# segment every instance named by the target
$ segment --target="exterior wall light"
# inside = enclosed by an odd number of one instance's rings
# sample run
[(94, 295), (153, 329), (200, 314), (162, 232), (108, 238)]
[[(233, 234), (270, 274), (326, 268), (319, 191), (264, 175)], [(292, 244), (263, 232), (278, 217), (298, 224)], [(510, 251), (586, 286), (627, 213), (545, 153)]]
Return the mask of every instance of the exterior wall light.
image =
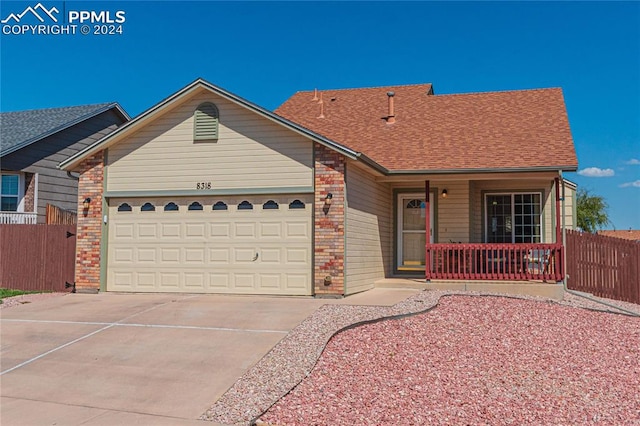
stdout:
[(446, 198), (448, 197), (448, 193), (447, 189), (443, 189), (441, 194), (442, 196), (442, 198)]
[(325, 198), (324, 202), (326, 206), (330, 206), (332, 202), (333, 195), (332, 193), (328, 193)]
[(83, 204), (83, 208), (84, 210), (88, 210), (91, 202), (91, 198), (88, 198), (88, 197), (84, 199)]

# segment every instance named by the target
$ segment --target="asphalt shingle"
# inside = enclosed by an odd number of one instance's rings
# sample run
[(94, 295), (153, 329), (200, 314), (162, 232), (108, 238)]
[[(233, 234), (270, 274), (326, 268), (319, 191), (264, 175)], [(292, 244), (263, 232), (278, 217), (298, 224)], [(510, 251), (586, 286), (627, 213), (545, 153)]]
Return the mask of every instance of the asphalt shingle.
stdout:
[[(297, 92), (277, 109), (276, 113), (342, 145), (364, 154), (389, 170), (450, 170), (509, 169), (547, 167), (557, 167), (565, 170), (577, 168), (577, 160), (561, 88), (445, 95), (433, 95), (431, 83), (415, 85), (319, 91), (323, 102), (322, 110), (324, 117), (320, 118), (321, 108), (312, 91)], [(387, 123), (389, 91), (394, 92), (395, 123)]]
[(116, 103), (102, 103), (89, 105), (21, 111), (0, 113), (0, 155), (5, 155), (63, 129), (73, 124), (107, 109)]

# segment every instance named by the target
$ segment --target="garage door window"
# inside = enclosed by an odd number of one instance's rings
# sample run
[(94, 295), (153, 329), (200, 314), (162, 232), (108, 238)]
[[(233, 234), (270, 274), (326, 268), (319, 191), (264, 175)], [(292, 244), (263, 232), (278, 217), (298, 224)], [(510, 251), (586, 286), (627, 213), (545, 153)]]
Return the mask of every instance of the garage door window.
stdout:
[(132, 210), (131, 206), (125, 202), (118, 207), (118, 212), (131, 212)]
[(289, 205), (289, 209), (303, 209), (305, 208), (305, 204), (299, 200), (293, 200)]
[(190, 204), (188, 208), (189, 211), (199, 211), (203, 210), (203, 205), (198, 202), (194, 202)]
[(249, 202), (245, 200), (238, 205), (237, 209), (240, 210), (251, 210), (253, 209), (253, 205)]
[(215, 211), (217, 210), (218, 211), (228, 210), (228, 208), (227, 204), (221, 201), (219, 201), (214, 204), (212, 209)]
[(177, 205), (173, 202), (169, 202), (171, 203), (166, 204), (164, 208), (164, 211), (178, 211), (179, 209), (178, 205)]
[(152, 204), (148, 202), (141, 206), (141, 211), (155, 211), (155, 206)]
[(271, 209), (278, 209), (279, 207), (279, 205), (274, 201), (272, 200), (270, 200), (263, 204), (263, 208), (264, 210)]

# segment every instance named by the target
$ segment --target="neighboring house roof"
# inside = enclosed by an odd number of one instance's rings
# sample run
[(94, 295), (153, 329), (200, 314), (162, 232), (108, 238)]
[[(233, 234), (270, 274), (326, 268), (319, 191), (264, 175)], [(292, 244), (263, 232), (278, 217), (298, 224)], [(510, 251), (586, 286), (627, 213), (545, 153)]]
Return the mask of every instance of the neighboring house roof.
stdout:
[(234, 103), (258, 114), (299, 134), (306, 136), (319, 143), (337, 151), (350, 158), (355, 159), (360, 157), (365, 161), (371, 163), (366, 157), (316, 133), (284, 118), (249, 101), (210, 83), (203, 79), (199, 78), (179, 91), (171, 95), (103, 138), (59, 164), (60, 169), (71, 170), (78, 165), (86, 158), (112, 145), (156, 118), (184, 100), (194, 93), (200, 90), (208, 90)]
[(16, 151), (33, 143), (111, 109), (115, 109), (127, 120), (131, 119), (118, 103), (103, 103), (89, 105), (10, 112), (0, 112), (0, 125), (1, 145), (0, 156), (4, 156)]
[(635, 241), (640, 241), (640, 230), (634, 230), (631, 229), (627, 230), (602, 230), (597, 232), (597, 234), (605, 236), (625, 239)]
[[(414, 85), (319, 91), (318, 96), (322, 95), (322, 110), (312, 91), (297, 92), (277, 109), (276, 113), (317, 133), (365, 155), (392, 172), (545, 169), (572, 171), (577, 170), (577, 160), (561, 88), (446, 95), (433, 95), (431, 83)], [(389, 124), (388, 92), (394, 92), (395, 122)]]

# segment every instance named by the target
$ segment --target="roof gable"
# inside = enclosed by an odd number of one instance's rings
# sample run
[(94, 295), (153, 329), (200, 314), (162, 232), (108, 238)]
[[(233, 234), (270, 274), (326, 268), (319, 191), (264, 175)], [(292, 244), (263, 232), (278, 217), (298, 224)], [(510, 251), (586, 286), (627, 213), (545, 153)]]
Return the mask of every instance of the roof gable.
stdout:
[(89, 105), (10, 112), (0, 113), (0, 127), (2, 144), (0, 156), (4, 156), (30, 145), (36, 142), (111, 109), (116, 109), (126, 121), (130, 118), (127, 114), (117, 103), (102, 103)]
[[(417, 85), (322, 91), (318, 94), (309, 91), (296, 93), (275, 111), (280, 115), (296, 122), (317, 133), (364, 154), (391, 172), (446, 171), (537, 169), (576, 170), (577, 162), (561, 89), (545, 89), (448, 95), (434, 95), (430, 84)], [(388, 92), (394, 92), (394, 120), (389, 120)]]
[(143, 127), (147, 124), (181, 104), (203, 90), (207, 90), (230, 101), (289, 129), (352, 158), (357, 158), (357, 153), (329, 139), (325, 138), (249, 101), (210, 83), (202, 79), (197, 79), (186, 87), (171, 95), (105, 137), (61, 163), (58, 167), (69, 171), (77, 166), (84, 159), (120, 141)]

